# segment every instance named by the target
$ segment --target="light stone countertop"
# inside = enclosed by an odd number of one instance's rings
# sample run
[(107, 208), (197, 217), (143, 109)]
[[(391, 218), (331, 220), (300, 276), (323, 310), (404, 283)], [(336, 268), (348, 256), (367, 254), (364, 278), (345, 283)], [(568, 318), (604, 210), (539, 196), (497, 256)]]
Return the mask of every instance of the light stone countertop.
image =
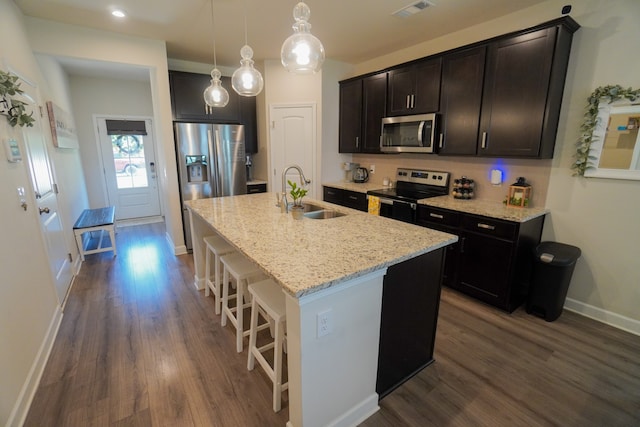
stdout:
[(380, 183), (375, 184), (373, 183), (359, 183), (351, 182), (340, 181), (336, 182), (324, 183), (321, 185), (329, 187), (342, 189), (355, 192), (366, 193), (371, 190), (376, 190), (385, 188), (389, 188)]
[(532, 207), (533, 208), (526, 208), (508, 207), (504, 204), (499, 202), (473, 199), (469, 200), (455, 199), (450, 195), (419, 200), (418, 203), (424, 205), (452, 210), (515, 222), (525, 222), (546, 214), (550, 212), (549, 209)]
[(322, 220), (306, 218), (294, 220), (291, 214), (284, 214), (275, 206), (276, 193), (269, 192), (256, 194), (185, 201), (187, 208), (200, 217), (240, 251), (257, 264), (288, 292), (298, 297), (350, 280), (448, 245), (457, 241), (457, 236), (387, 218), (377, 216), (325, 202), (305, 198), (305, 202), (324, 206), (348, 214), (345, 216)]

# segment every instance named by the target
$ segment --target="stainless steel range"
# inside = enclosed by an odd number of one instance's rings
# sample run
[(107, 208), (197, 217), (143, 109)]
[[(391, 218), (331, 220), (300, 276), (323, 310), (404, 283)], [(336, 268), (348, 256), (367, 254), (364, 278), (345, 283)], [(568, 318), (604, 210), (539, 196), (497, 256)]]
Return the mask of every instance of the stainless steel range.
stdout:
[(415, 223), (416, 219), (417, 201), (422, 199), (445, 195), (449, 193), (450, 172), (419, 170), (398, 168), (396, 174), (396, 187), (369, 191), (366, 194), (380, 197), (380, 215), (410, 223)]

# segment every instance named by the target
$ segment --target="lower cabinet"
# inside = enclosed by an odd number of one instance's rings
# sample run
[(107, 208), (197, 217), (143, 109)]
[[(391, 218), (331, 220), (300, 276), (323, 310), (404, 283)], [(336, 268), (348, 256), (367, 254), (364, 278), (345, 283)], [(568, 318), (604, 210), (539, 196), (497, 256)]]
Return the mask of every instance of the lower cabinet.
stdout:
[(540, 241), (544, 216), (520, 223), (420, 205), (418, 209), (418, 224), (424, 226), (459, 235), (459, 242), (446, 254), (443, 284), (451, 287), (501, 309), (511, 312), (521, 305), (527, 296), (534, 256), (532, 252)]
[(365, 212), (368, 210), (368, 202), (365, 193), (362, 193), (348, 190), (325, 186), (323, 186), (323, 199), (324, 201), (340, 205)]
[(264, 193), (267, 191), (267, 184), (265, 183), (257, 183), (255, 184), (247, 184), (247, 194)]

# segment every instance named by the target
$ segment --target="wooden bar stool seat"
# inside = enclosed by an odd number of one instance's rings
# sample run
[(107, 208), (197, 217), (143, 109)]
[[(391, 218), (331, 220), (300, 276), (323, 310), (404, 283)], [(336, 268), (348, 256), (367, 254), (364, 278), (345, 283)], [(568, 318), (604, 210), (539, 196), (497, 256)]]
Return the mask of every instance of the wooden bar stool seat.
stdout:
[[(223, 268), (222, 293), (222, 306), (221, 325), (226, 326), (227, 318), (236, 329), (236, 342), (237, 352), (242, 352), (243, 348), (243, 338), (249, 335), (249, 331), (244, 331), (244, 309), (250, 307), (248, 296), (246, 292), (247, 287), (250, 281), (255, 281), (263, 279), (264, 275), (257, 265), (240, 253), (236, 252), (221, 256), (221, 261)], [(229, 295), (229, 286), (231, 277), (236, 284), (236, 295)], [(229, 303), (231, 299), (236, 299), (236, 304), (232, 307)]]
[[(251, 307), (251, 319), (249, 339), (248, 361), (247, 366), (248, 370), (253, 370), (256, 359), (273, 382), (273, 412), (280, 412), (282, 392), (288, 390), (288, 382), (282, 384), (283, 371), (282, 367), (285, 335), (285, 324), (286, 320), (285, 297), (281, 287), (271, 279), (249, 284), (249, 292), (252, 298)], [(275, 332), (273, 341), (261, 347), (257, 347), (258, 317), (259, 312), (265, 317), (267, 327), (270, 321), (274, 321)], [(267, 361), (263, 353), (273, 348), (273, 367)]]
[[(221, 309), (221, 295), (222, 289), (221, 285), (222, 277), (222, 267), (220, 259), (223, 255), (237, 252), (234, 247), (223, 238), (217, 235), (208, 236), (203, 239), (206, 246), (205, 279), (205, 296), (209, 296), (213, 291), (214, 301), (215, 313), (220, 315)], [(212, 263), (213, 265), (213, 273), (212, 270)]]

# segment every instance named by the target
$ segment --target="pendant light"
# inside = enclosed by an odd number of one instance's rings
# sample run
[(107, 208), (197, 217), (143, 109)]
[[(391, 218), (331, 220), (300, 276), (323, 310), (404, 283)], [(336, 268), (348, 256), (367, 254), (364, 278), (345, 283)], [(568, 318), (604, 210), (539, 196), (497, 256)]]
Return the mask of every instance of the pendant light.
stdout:
[(301, 1), (294, 7), (293, 14), (295, 21), (293, 25), (294, 34), (288, 37), (283, 44), (281, 50), (281, 60), (283, 65), (288, 71), (299, 74), (307, 74), (314, 73), (320, 70), (325, 58), (324, 48), (320, 40), (310, 33), (311, 25), (308, 21), (310, 17), (310, 9), (305, 3)]
[(253, 52), (252, 48), (248, 45), (247, 38), (246, 0), (245, 1), (245, 15), (244, 19), (245, 31), (245, 45), (240, 49), (241, 58), (240, 62), (241, 66), (232, 74), (232, 87), (239, 95), (248, 97), (257, 96), (262, 90), (264, 85), (264, 81), (260, 72), (253, 67), (254, 61), (252, 60)]
[(211, 72), (211, 84), (205, 90), (203, 95), (205, 102), (208, 106), (218, 108), (225, 107), (229, 101), (229, 95), (226, 89), (222, 85), (220, 72), (217, 68), (216, 55), (215, 34), (214, 13), (214, 0), (211, 0), (212, 25), (213, 33), (214, 68)]

